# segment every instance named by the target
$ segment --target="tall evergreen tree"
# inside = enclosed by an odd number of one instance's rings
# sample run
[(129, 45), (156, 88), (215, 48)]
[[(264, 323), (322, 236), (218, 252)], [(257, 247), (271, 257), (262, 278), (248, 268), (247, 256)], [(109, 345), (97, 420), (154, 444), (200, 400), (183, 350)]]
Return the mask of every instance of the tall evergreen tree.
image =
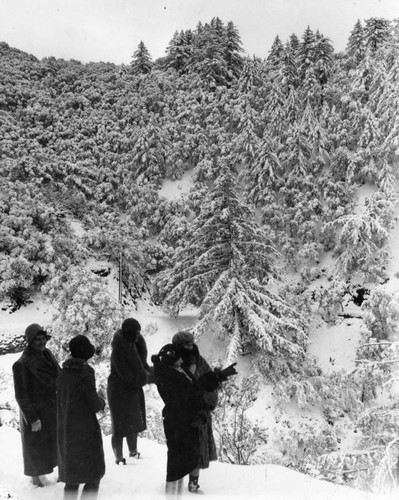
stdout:
[(225, 33), (225, 57), (228, 69), (231, 73), (234, 78), (238, 78), (240, 75), (244, 65), (243, 57), (239, 53), (243, 51), (240, 35), (238, 30), (232, 21), (229, 21), (226, 28)]
[(167, 68), (174, 68), (180, 73), (185, 73), (192, 57), (193, 49), (194, 33), (190, 30), (175, 33), (166, 50), (167, 54), (166, 61)]
[(130, 66), (131, 68), (131, 72), (136, 75), (141, 74), (146, 74), (150, 73), (153, 65), (151, 56), (148, 50), (143, 41), (140, 41), (137, 50), (134, 52), (132, 61)]
[(357, 64), (363, 59), (365, 52), (365, 36), (363, 27), (359, 18), (350, 34), (346, 50), (349, 57)]
[(377, 18), (373, 17), (366, 20), (365, 25), (364, 31), (366, 47), (374, 54), (381, 45), (389, 39), (390, 35), (390, 21), (386, 19), (382, 18)]
[(319, 82), (322, 86), (326, 84), (331, 72), (332, 64), (332, 55), (334, 51), (331, 41), (322, 34), (317, 31), (315, 39), (314, 55), (315, 59), (315, 71), (317, 78)]
[(279, 353), (302, 354), (305, 341), (304, 325), (302, 317), (277, 294), (272, 292), (267, 283), (275, 273), (273, 266), (273, 250), (269, 243), (268, 238), (255, 222), (253, 211), (241, 201), (237, 194), (235, 176), (230, 166), (224, 165), (213, 187), (204, 200), (199, 216), (194, 221), (187, 244), (176, 256), (174, 265), (168, 276), (160, 283), (165, 307), (176, 312), (187, 304), (191, 304), (200, 308), (200, 321), (196, 328), (199, 334), (206, 330), (212, 322), (218, 323), (229, 337), (228, 359), (235, 359), (245, 342), (252, 339), (265, 351)]
[(271, 48), (268, 55), (267, 60), (268, 65), (271, 70), (278, 71), (282, 66), (284, 61), (285, 55), (285, 48), (278, 35), (277, 35), (274, 40)]
[(253, 90), (261, 84), (261, 78), (259, 64), (258, 60), (249, 58), (247, 57), (244, 62), (244, 65), (238, 82), (238, 86), (241, 93), (247, 93)]
[(299, 45), (297, 55), (299, 72), (302, 79), (304, 78), (310, 66), (313, 66), (315, 61), (315, 48), (316, 38), (314, 33), (308, 25), (303, 35), (302, 39)]
[(284, 56), (284, 64), (282, 70), (282, 78), (281, 80), (282, 90), (286, 95), (293, 89), (297, 88), (299, 84), (299, 80), (298, 69), (296, 59), (296, 50), (293, 49), (290, 43), (287, 43), (285, 47)]
[(300, 43), (299, 39), (295, 33), (293, 33), (290, 37), (288, 42), (293, 53), (296, 54), (298, 50)]

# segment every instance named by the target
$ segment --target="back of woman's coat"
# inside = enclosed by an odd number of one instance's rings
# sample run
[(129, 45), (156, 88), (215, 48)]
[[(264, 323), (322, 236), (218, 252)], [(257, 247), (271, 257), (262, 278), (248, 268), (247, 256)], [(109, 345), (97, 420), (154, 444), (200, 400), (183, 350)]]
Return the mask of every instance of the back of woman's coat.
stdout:
[(138, 433), (146, 430), (146, 417), (144, 393), (142, 387), (148, 383), (148, 377), (150, 369), (147, 363), (147, 347), (143, 336), (140, 333), (136, 343), (128, 342), (124, 337), (119, 329), (115, 334), (112, 342), (111, 365), (111, 370), (108, 380), (107, 394), (111, 413), (113, 432), (113, 436), (124, 437), (134, 433)]
[[(56, 420), (56, 379), (60, 369), (56, 359), (48, 349), (41, 353), (36, 353), (29, 347), (24, 350), (22, 356), (13, 364), (13, 374), (16, 399), (20, 409), (20, 425), (23, 453), (25, 475), (32, 476), (44, 475), (52, 472), (57, 463)], [(32, 432), (31, 424), (40, 418), (42, 425), (42, 429), (36, 432)]]
[(105, 465), (101, 430), (95, 413), (104, 409), (105, 403), (103, 399), (99, 398), (96, 391), (94, 370), (84, 360), (70, 357), (64, 363), (57, 380), (57, 434), (59, 457), (59, 477), (60, 481), (70, 484), (88, 483), (98, 481), (105, 475)]
[(206, 420), (206, 405), (204, 399), (204, 393), (195, 378), (181, 370), (166, 366), (154, 359), (154, 369), (155, 381), (160, 395), (165, 404), (163, 411), (165, 437), (167, 441), (168, 452), (166, 481), (176, 481), (191, 472), (198, 465), (200, 454), (200, 428)]
[[(199, 461), (196, 467), (203, 469), (208, 468), (211, 461), (217, 460), (217, 454), (216, 445), (213, 433), (212, 424), (212, 411), (216, 408), (218, 401), (218, 388), (214, 389), (216, 390), (204, 392), (204, 398), (206, 405), (207, 417), (205, 422), (199, 427), (200, 439), (200, 450)], [(200, 354), (197, 346), (195, 344), (193, 350), (183, 353), (183, 362), (182, 367), (186, 373), (190, 373), (190, 364), (195, 363), (195, 368), (194, 376), (198, 381), (203, 376), (213, 371), (207, 362)]]

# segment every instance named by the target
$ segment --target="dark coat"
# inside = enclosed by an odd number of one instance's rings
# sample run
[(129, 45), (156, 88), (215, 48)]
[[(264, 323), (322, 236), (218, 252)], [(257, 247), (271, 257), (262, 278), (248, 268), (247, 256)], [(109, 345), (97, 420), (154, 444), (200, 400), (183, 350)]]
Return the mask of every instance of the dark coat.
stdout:
[(146, 430), (146, 417), (144, 393), (142, 387), (150, 382), (152, 376), (151, 369), (147, 363), (147, 347), (143, 336), (139, 334), (137, 342), (133, 343), (126, 340), (119, 329), (115, 334), (112, 342), (111, 365), (111, 370), (108, 380), (107, 392), (112, 422), (112, 435), (119, 437), (124, 437), (134, 433), (138, 433)]
[[(24, 466), (24, 474), (30, 476), (44, 475), (52, 472), (57, 463), (56, 424), (56, 380), (60, 367), (51, 352), (47, 349), (42, 353), (37, 353), (27, 346), (20, 358), (13, 364), (13, 372), (15, 392), (15, 396), (20, 409), (20, 427), (22, 443)], [(40, 418), (42, 425), (41, 431), (32, 432), (31, 424)]]
[(61, 371), (57, 379), (57, 434), (59, 457), (59, 477), (60, 481), (71, 484), (78, 484), (99, 481), (105, 473), (105, 467), (102, 436), (96, 413), (104, 409), (105, 403), (103, 399), (99, 398), (96, 391), (94, 370), (82, 359), (70, 357), (64, 363)]
[(176, 368), (166, 366), (154, 358), (154, 369), (155, 381), (159, 393), (165, 404), (162, 414), (165, 434), (168, 449), (166, 481), (175, 481), (185, 476), (198, 466), (200, 458), (200, 443), (201, 429), (207, 418), (206, 403), (204, 399), (204, 390), (194, 376)]
[[(217, 453), (215, 440), (213, 435), (212, 424), (212, 411), (216, 408), (218, 400), (218, 389), (211, 391), (205, 391), (204, 396), (206, 407), (207, 417), (205, 422), (201, 425), (199, 430), (200, 434), (200, 451), (198, 463), (196, 467), (201, 469), (208, 468), (210, 461), (213, 461), (217, 459)], [(192, 351), (184, 352), (182, 357), (183, 361), (182, 367), (187, 373), (191, 373), (190, 369), (190, 365), (195, 364), (194, 377), (198, 380), (206, 374), (212, 372), (212, 369), (203, 357), (199, 353), (198, 347), (195, 344)]]

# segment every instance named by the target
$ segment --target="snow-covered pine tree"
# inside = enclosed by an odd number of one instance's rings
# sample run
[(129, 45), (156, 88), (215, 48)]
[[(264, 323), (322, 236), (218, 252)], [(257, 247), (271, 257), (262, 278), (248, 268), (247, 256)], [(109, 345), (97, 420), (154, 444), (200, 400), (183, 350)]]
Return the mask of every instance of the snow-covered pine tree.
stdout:
[(151, 56), (148, 50), (143, 41), (140, 41), (136, 51), (134, 52), (132, 62), (131, 60), (130, 69), (133, 74), (137, 75), (150, 73), (153, 65)]
[(355, 64), (357, 64), (363, 59), (365, 52), (365, 48), (364, 29), (359, 18), (350, 34), (347, 45), (346, 49), (347, 55), (352, 59)]
[(186, 246), (177, 252), (173, 268), (159, 282), (160, 295), (166, 308), (176, 314), (184, 307), (189, 304), (200, 308), (200, 317), (195, 329), (198, 336), (214, 323), (218, 323), (230, 340), (227, 352), (227, 360), (235, 360), (246, 341), (254, 342), (262, 349), (269, 352), (292, 355), (302, 354), (306, 341), (305, 326), (306, 322), (300, 314), (276, 293), (272, 291), (272, 279), (276, 274), (273, 264), (274, 251), (266, 235), (256, 224), (252, 210), (242, 202), (237, 193), (235, 177), (231, 166), (225, 164), (222, 168), (219, 176), (203, 202), (199, 216), (194, 220)]
[(191, 85), (199, 86), (201, 88), (213, 89), (219, 85), (226, 85), (230, 79), (229, 72), (225, 56), (225, 29), (222, 21), (218, 18), (214, 18), (210, 25), (206, 23), (200, 32), (196, 31), (193, 43), (193, 54), (188, 69), (191, 76)]
[(190, 61), (192, 54), (192, 44), (194, 39), (194, 35), (191, 30), (187, 30), (175, 33), (166, 50), (167, 55), (166, 60), (166, 64), (167, 68), (173, 68), (181, 74), (185, 71)]
[(263, 123), (264, 123), (269, 134), (274, 137), (279, 138), (286, 135), (285, 134), (287, 127), (285, 109), (285, 96), (282, 91), (282, 87), (281, 83), (282, 77), (282, 72), (278, 78), (273, 78), (270, 84), (263, 109), (261, 114)]
[(232, 21), (229, 21), (225, 29), (225, 56), (227, 67), (231, 74), (234, 78), (238, 78), (240, 75), (243, 68), (244, 64), (243, 58), (240, 53), (243, 52), (242, 44), (238, 29), (237, 28)]
[(260, 206), (264, 205), (270, 191), (277, 186), (277, 181), (282, 175), (282, 167), (278, 155), (278, 148), (277, 141), (265, 133), (256, 150), (254, 160), (252, 165), (246, 165), (243, 172), (246, 182), (246, 187), (249, 199), (256, 206)]
[(260, 70), (260, 62), (256, 59), (252, 59), (248, 57), (244, 60), (243, 68), (238, 82), (238, 88), (241, 93), (247, 93), (259, 86), (261, 81)]
[(315, 44), (314, 48), (315, 52), (315, 73), (317, 77), (319, 83), (322, 87), (326, 84), (331, 73), (333, 61), (333, 57), (332, 57), (334, 50), (332, 45), (331, 40), (326, 37), (321, 33), (317, 30), (315, 37)]
[(389, 39), (390, 35), (390, 21), (383, 18), (379, 18), (373, 17), (366, 20), (365, 23), (364, 32), (366, 47), (374, 54), (381, 45)]
[(316, 38), (314, 33), (308, 25), (303, 35), (297, 50), (297, 55), (298, 67), (301, 78), (303, 79), (305, 76), (309, 67), (313, 66), (315, 62), (315, 50)]
[(258, 148), (259, 140), (260, 117), (257, 111), (251, 106), (250, 99), (243, 95), (242, 100), (238, 100), (236, 108), (236, 115), (238, 115), (237, 132), (237, 136), (233, 144), (234, 151), (235, 153), (233, 158), (237, 163), (241, 162), (249, 168), (253, 167), (254, 158)]
[(288, 41), (285, 46), (284, 57), (284, 63), (282, 69), (282, 76), (281, 81), (282, 89), (286, 95), (293, 89), (297, 88), (299, 83), (298, 70), (296, 59), (296, 50), (294, 50)]
[(132, 168), (133, 180), (143, 182), (147, 181), (157, 184), (161, 183), (162, 179), (165, 175), (170, 143), (167, 130), (158, 124), (158, 115), (151, 113), (147, 115), (148, 119), (148, 123), (141, 122), (139, 127), (136, 130), (136, 135), (134, 144), (132, 148), (133, 170)]
[(366, 279), (374, 280), (378, 278), (385, 278), (385, 265), (388, 257), (386, 245), (390, 236), (389, 232), (393, 223), (393, 200), (380, 192), (376, 192), (370, 199), (366, 199), (365, 204), (360, 213), (344, 215), (324, 225), (323, 231), (327, 231), (331, 228), (338, 231), (335, 252), (337, 256), (337, 267), (344, 277), (354, 272), (361, 271)]
[(274, 78), (278, 73), (284, 62), (285, 56), (285, 48), (279, 36), (277, 35), (274, 40), (271, 48), (267, 57), (267, 64), (268, 68), (272, 73), (271, 77)]

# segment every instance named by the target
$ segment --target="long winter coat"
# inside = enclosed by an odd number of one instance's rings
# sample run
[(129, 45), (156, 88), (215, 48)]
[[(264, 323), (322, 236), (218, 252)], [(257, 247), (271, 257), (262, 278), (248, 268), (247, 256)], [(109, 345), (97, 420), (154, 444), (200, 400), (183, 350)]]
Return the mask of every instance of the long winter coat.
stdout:
[(108, 385), (107, 390), (112, 422), (112, 432), (115, 437), (124, 437), (136, 433), (143, 432), (146, 428), (146, 417), (144, 393), (142, 387), (148, 383), (151, 370), (147, 363), (147, 347), (143, 336), (139, 334), (137, 342), (133, 343), (126, 340), (119, 329), (115, 334), (112, 342), (111, 365), (111, 370), (108, 380)]
[(105, 472), (105, 467), (102, 436), (96, 413), (104, 409), (105, 403), (103, 399), (99, 398), (96, 391), (94, 370), (82, 359), (70, 357), (64, 363), (57, 380), (57, 434), (59, 457), (59, 477), (60, 481), (70, 484), (88, 483), (98, 481), (102, 478)]
[[(199, 460), (196, 468), (204, 469), (209, 467), (209, 462), (217, 459), (217, 454), (215, 441), (212, 428), (212, 412), (216, 407), (218, 400), (218, 389), (208, 392), (204, 392), (204, 398), (206, 406), (206, 421), (199, 427), (200, 441), (200, 447)], [(198, 380), (205, 374), (212, 372), (212, 369), (203, 357), (199, 353), (198, 347), (194, 344), (194, 349), (183, 355), (183, 362), (182, 367), (186, 373), (191, 373), (190, 365), (195, 364), (194, 377)]]
[(166, 366), (154, 359), (154, 369), (155, 381), (159, 393), (165, 404), (162, 414), (168, 451), (167, 460), (167, 472), (166, 481), (175, 481), (185, 476), (198, 466), (200, 460), (201, 438), (201, 429), (206, 423), (207, 415), (204, 391), (193, 375), (185, 373), (184, 370)]
[[(13, 372), (15, 392), (15, 396), (20, 409), (20, 427), (22, 443), (24, 466), (24, 474), (30, 476), (44, 475), (52, 472), (57, 463), (56, 422), (56, 379), (60, 368), (55, 358), (48, 349), (41, 353), (37, 353), (28, 346), (20, 358), (13, 364)], [(40, 418), (42, 425), (41, 431), (32, 432), (31, 424)]]

